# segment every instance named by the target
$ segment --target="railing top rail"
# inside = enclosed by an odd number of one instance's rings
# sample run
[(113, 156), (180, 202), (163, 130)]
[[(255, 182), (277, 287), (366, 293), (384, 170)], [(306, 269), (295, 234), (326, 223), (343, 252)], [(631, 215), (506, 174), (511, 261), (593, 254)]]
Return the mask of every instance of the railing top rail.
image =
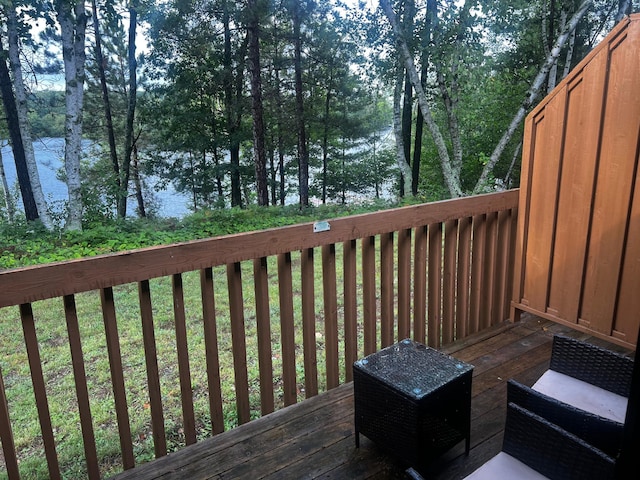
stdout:
[(15, 305), (109, 287), (159, 277), (264, 257), (362, 238), (424, 225), (514, 208), (518, 203), (518, 189), (502, 192), (442, 201), (334, 219), (330, 220), (330, 230), (314, 234), (313, 223), (308, 223), (253, 232), (230, 235), (163, 246), (159, 246), (50, 264), (27, 267), (0, 272), (0, 307)]

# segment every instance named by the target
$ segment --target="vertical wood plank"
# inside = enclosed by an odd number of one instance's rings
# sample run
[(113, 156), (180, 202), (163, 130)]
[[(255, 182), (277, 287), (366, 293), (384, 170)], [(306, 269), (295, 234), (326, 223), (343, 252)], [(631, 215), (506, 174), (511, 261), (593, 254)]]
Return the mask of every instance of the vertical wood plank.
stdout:
[(301, 277), (302, 299), (303, 331), (304, 364), (305, 378), (305, 397), (308, 398), (318, 395), (318, 382), (316, 338), (315, 299), (314, 248), (306, 249), (301, 252)]
[(411, 311), (410, 305), (411, 295), (411, 229), (405, 229), (398, 232), (398, 328), (398, 340), (410, 337), (411, 333), (410, 317)]
[(162, 400), (157, 359), (157, 352), (155, 338), (150, 287), (149, 281), (147, 280), (138, 283), (139, 296), (142, 322), (142, 328), (148, 384), (148, 391), (150, 399), (150, 405), (155, 456), (157, 458), (167, 455), (167, 450)]
[(471, 251), (471, 217), (460, 218), (458, 225), (458, 249), (457, 272), (456, 297), (456, 339), (460, 339), (466, 337), (469, 331), (469, 300), (470, 296), (469, 292), (470, 284), (470, 267), (471, 261), (470, 257)]
[(273, 376), (271, 340), (270, 313), (268, 279), (267, 262), (267, 258), (263, 257), (253, 260), (256, 319), (259, 371), (260, 382), (261, 414), (265, 415), (274, 411)]
[(362, 255), (363, 313), (364, 354), (368, 355), (376, 351), (376, 297), (375, 280), (376, 276), (375, 269), (375, 237), (371, 236), (362, 239)]
[(61, 477), (57, 456), (54, 437), (47, 397), (46, 390), (38, 344), (33, 313), (31, 304), (20, 304), (20, 311), (22, 322), (22, 326), (31, 374), (32, 381), (44, 447), (48, 468), (49, 477), (52, 479), (60, 479)]
[(203, 321), (205, 348), (207, 368), (207, 374), (209, 405), (213, 435), (224, 432), (224, 419), (222, 407), (222, 397), (220, 371), (219, 355), (215, 307), (214, 285), (213, 272), (212, 268), (205, 268), (200, 271), (200, 281), (203, 312)]
[(428, 325), (427, 340), (430, 347), (437, 348), (441, 346), (441, 322), (442, 318), (441, 313), (442, 303), (441, 299), (442, 293), (442, 225), (441, 223), (429, 224), (428, 231), (429, 238), (428, 253)]
[(335, 244), (322, 245), (323, 285), (323, 289), (325, 325), (325, 349), (327, 389), (333, 389), (339, 385), (338, 342), (337, 298), (336, 266), (335, 263)]
[(495, 297), (496, 251), (498, 223), (497, 218), (497, 212), (491, 212), (486, 215), (486, 226), (485, 249), (483, 265), (483, 291), (481, 301), (480, 310), (481, 314), (480, 319), (480, 329), (488, 328), (492, 323), (492, 315), (494, 306), (493, 302)]
[(356, 282), (356, 241), (352, 240), (343, 243), (343, 261), (344, 281), (343, 285), (344, 303), (345, 369), (345, 381), (349, 382), (353, 380), (353, 364), (358, 358), (357, 317)]
[(394, 281), (393, 277), (394, 271), (394, 232), (380, 234), (380, 275), (381, 279), (380, 294), (380, 326), (381, 346), (385, 347), (393, 344), (394, 328)]
[(94, 430), (92, 420), (84, 361), (78, 320), (74, 295), (68, 295), (63, 298), (66, 322), (75, 383), (83, 442), (88, 477), (91, 479), (100, 479), (100, 474), (97, 456)]
[(472, 242), (471, 288), (470, 299), (470, 312), (469, 333), (476, 333), (480, 327), (481, 308), (483, 285), (483, 272), (486, 234), (486, 228), (485, 215), (477, 215), (473, 217), (472, 233), (473, 237)]
[(182, 274), (174, 274), (172, 277), (172, 286), (175, 330), (176, 334), (176, 349), (177, 355), (180, 386), (183, 421), (183, 427), (186, 445), (190, 445), (196, 443), (195, 417), (193, 405), (193, 393), (192, 389), (187, 336)]
[(19, 480), (20, 477), (13, 435), (9, 413), (5, 388), (1, 368), (0, 371), (0, 441), (2, 444), (5, 466), (9, 480)]
[(496, 324), (501, 322), (507, 318), (507, 310), (505, 310), (505, 297), (509, 295), (507, 285), (507, 277), (510, 264), (508, 263), (510, 250), (510, 236), (512, 224), (509, 211), (505, 210), (498, 213), (496, 257), (496, 269), (494, 289), (493, 312), (491, 323)]
[(445, 223), (444, 267), (443, 272), (442, 317), (442, 341), (443, 345), (450, 343), (454, 340), (455, 315), (456, 281), (457, 239), (457, 220), (450, 220)]
[(292, 277), (291, 266), (291, 254), (287, 253), (278, 255), (279, 296), (280, 304), (281, 328), (282, 361), (283, 375), (283, 397), (285, 406), (291, 405), (297, 403), (297, 392), (295, 362), (295, 347), (294, 324), (293, 299)]
[(413, 321), (413, 332), (414, 340), (424, 344), (426, 340), (427, 302), (427, 246), (428, 234), (426, 225), (415, 228), (414, 261), (414, 278), (413, 301), (414, 316)]
[(111, 287), (101, 289), (101, 300), (105, 333), (106, 343), (109, 359), (110, 369), (117, 421), (119, 433), (123, 466), (125, 470), (133, 468), (135, 465), (129, 420), (125, 387), (120, 346), (113, 293), (113, 291)]
[(508, 266), (506, 280), (507, 290), (504, 301), (504, 305), (505, 317), (508, 313), (512, 321), (516, 320), (511, 316), (512, 310), (511, 311), (512, 300), (516, 300), (513, 294), (513, 289), (516, 265), (517, 245), (517, 236), (519, 213), (518, 207), (510, 209), (510, 234), (509, 247)]
[(242, 286), (241, 264), (238, 262), (227, 265), (227, 277), (231, 325), (232, 345), (236, 401), (238, 420), (239, 425), (250, 421), (249, 387), (248, 382), (246, 344), (246, 338), (244, 314), (244, 306)]

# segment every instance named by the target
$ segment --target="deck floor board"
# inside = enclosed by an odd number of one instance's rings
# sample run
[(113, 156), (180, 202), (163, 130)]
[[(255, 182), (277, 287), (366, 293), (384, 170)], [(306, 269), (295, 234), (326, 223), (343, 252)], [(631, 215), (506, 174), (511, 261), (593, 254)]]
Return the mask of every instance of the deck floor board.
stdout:
[[(361, 436), (361, 446), (356, 450), (353, 429), (353, 386), (349, 383), (293, 406), (281, 410), (119, 475), (116, 479), (224, 479), (241, 478), (264, 479), (402, 479), (407, 466), (393, 459), (365, 437)], [(424, 473), (427, 478), (438, 480), (455, 480), (463, 478), (499, 451), (501, 447), (506, 407), (506, 382), (510, 377), (530, 386), (548, 367), (553, 334), (561, 332), (583, 339), (592, 338), (583, 334), (532, 316), (526, 316), (517, 324), (498, 327), (447, 347), (442, 350), (475, 366), (472, 393), (471, 452), (466, 456), (462, 442), (433, 463)], [(622, 351), (619, 347), (609, 345), (613, 350)]]

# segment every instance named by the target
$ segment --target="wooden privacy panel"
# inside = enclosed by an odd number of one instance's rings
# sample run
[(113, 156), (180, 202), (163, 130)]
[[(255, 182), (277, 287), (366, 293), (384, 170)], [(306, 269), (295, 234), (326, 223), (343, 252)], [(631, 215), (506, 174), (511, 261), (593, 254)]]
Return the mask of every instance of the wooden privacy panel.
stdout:
[(640, 145), (640, 15), (634, 15), (621, 22), (526, 119), (523, 149), (522, 172), (514, 285), (513, 319), (525, 310), (631, 347), (635, 344), (640, 320), (640, 184), (637, 180)]

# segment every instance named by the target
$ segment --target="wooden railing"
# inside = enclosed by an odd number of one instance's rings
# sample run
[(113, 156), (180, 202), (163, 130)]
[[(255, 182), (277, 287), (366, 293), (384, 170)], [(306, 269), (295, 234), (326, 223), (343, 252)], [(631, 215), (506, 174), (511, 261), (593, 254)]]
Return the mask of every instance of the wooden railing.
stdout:
[[(168, 452), (165, 411), (167, 374), (177, 364), (177, 376), (172, 392), (179, 397), (182, 418), (172, 419), (183, 431), (183, 445), (195, 444), (202, 415), (196, 411), (192, 372), (206, 370), (206, 385), (198, 385), (198, 394), (208, 397), (207, 429), (212, 435), (225, 430), (230, 400), (222, 391), (233, 391), (232, 409), (238, 424), (352, 380), (351, 364), (359, 357), (408, 336), (437, 348), (508, 318), (514, 252), (518, 191), (508, 191), (331, 220), (327, 230), (316, 232), (312, 223), (0, 272), (0, 307), (13, 308), (14, 331), (21, 322), (42, 436), (35, 442), (45, 453), (50, 478), (61, 478), (56, 446), (59, 442), (49, 409), (48, 392), (56, 377), (43, 372), (43, 332), (36, 333), (36, 306), (59, 304), (66, 322), (77, 413), (83, 438), (87, 477), (100, 478), (102, 458), (96, 447), (97, 437), (89, 393), (96, 387), (88, 376), (82, 325), (100, 318), (104, 324), (104, 344), (110, 370), (110, 384), (97, 386), (113, 393), (113, 426), (117, 425), (121, 468), (135, 467), (134, 445), (138, 434), (130, 427), (129, 412), (134, 404), (148, 408), (156, 458)], [(118, 331), (121, 314), (116, 311), (123, 295), (135, 295), (136, 283), (147, 384), (140, 399), (125, 387), (127, 345), (121, 345), (126, 332)], [(0, 436), (8, 478), (19, 478), (19, 463), (13, 433), (22, 427), (11, 422), (12, 405), (0, 371)], [(153, 325), (159, 309), (151, 296), (157, 278), (171, 279), (167, 295), (172, 300), (171, 327), (175, 352), (157, 351), (158, 324)], [(98, 292), (100, 301), (93, 313), (76, 305), (80, 292)], [(190, 341), (194, 318), (204, 346), (203, 361), (196, 360)], [(231, 390), (225, 387), (221, 361), (225, 357), (233, 367)], [(225, 295), (220, 295), (219, 268), (226, 272)], [(221, 330), (230, 331), (231, 345), (221, 345)], [(249, 375), (248, 364), (258, 362), (258, 374)], [(199, 290), (195, 304), (187, 304), (194, 290)], [(277, 303), (269, 296), (277, 290)]]

